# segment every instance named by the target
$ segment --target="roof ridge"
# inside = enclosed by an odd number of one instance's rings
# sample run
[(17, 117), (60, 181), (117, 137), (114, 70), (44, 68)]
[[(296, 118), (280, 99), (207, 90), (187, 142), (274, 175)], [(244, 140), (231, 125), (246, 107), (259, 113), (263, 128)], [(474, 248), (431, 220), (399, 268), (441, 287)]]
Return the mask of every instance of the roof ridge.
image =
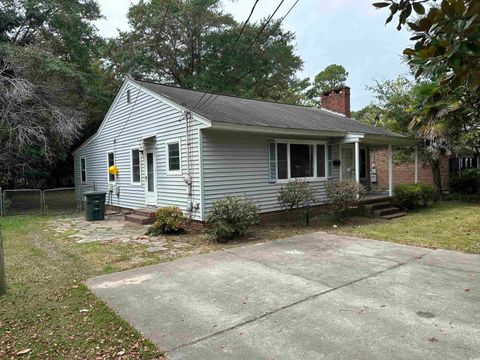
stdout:
[[(150, 80), (141, 80), (129, 79), (137, 83), (148, 83), (159, 86), (164, 86), (166, 87), (195, 92), (205, 93), (211, 95), (215, 95), (247, 100), (261, 102), (276, 104), (281, 105), (294, 106), (304, 108), (322, 110), (328, 111), (327, 110), (316, 106), (312, 106), (299, 104), (295, 104), (275, 101), (266, 99), (260, 99), (244, 97), (244, 96), (233, 95), (222, 93), (213, 92), (187, 88), (170, 84), (166, 84), (160, 83)], [(346, 116), (342, 114), (336, 113), (344, 116)]]

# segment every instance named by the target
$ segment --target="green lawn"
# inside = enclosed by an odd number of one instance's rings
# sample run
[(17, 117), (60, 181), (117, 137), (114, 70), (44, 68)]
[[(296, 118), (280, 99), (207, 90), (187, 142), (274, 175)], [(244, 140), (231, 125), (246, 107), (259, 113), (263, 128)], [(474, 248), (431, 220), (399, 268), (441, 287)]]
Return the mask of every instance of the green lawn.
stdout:
[(412, 245), (433, 248), (440, 248), (471, 253), (480, 254), (480, 204), (453, 202), (443, 202), (436, 204), (431, 208), (416, 212), (411, 212), (405, 217), (389, 221), (363, 219), (354, 226), (350, 225), (342, 226), (334, 230), (335, 233)]
[(102, 246), (98, 244), (79, 245), (53, 234), (45, 225), (48, 218), (43, 216), (18, 216), (4, 218), (2, 222), (8, 287), (8, 294), (0, 299), (0, 358), (12, 358), (23, 350), (31, 349), (21, 357), (34, 359), (115, 358), (124, 355), (123, 358), (134, 359), (142, 358), (149, 359), (162, 358), (158, 350), (105, 305), (94, 297), (82, 283), (86, 278), (103, 273), (105, 265), (112, 264), (118, 269), (128, 267), (125, 261), (125, 253), (134, 255), (140, 250), (129, 244), (119, 244), (113, 253), (112, 246)]

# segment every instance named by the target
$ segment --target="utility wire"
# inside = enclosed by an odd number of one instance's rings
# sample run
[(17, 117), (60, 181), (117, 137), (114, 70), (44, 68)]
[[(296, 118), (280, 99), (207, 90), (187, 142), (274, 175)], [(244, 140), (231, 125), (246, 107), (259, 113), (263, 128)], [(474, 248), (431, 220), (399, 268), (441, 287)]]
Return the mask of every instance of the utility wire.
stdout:
[[(243, 25), (239, 33), (232, 46), (230, 46), (227, 52), (224, 57), (224, 59), (228, 59), (228, 58), (233, 51), (243, 33), (244, 32), (247, 25), (250, 21), (257, 5), (260, 0), (256, 0), (251, 9), (247, 19), (243, 24)], [(196, 108), (202, 101), (207, 94), (208, 92), (207, 93), (206, 89), (200, 98), (190, 110), (191, 111), (195, 110)], [(253, 42), (255, 42), (258, 37), (261, 33), (265, 27), (257, 34), (257, 36)], [(276, 12), (285, 0), (282, 0), (279, 5), (275, 11)], [(271, 17), (270, 17), (268, 21), (270, 21)], [(275, 15), (275, 13), (272, 14)], [(250, 46), (252, 45), (251, 43)]]
[[(224, 58), (227, 58), (227, 54), (229, 56), (233, 51), (233, 50), (238, 42), (251, 18), (256, 7), (259, 1), (260, 0), (256, 0), (252, 8), (248, 17), (244, 23), (239, 33), (232, 46), (230, 46)], [(207, 94), (207, 90), (206, 92), (205, 90), (201, 97), (197, 102), (189, 111), (193, 111), (201, 102)]]
[[(278, 21), (276, 25), (273, 29), (268, 36), (266, 40), (275, 33), (285, 19), (291, 12), (297, 4), (298, 4), (299, 0), (296, 0), (295, 2), (290, 8), (284, 16)], [(213, 98), (208, 105), (211, 105), (218, 98), (219, 94), (210, 94), (210, 95), (201, 106), (201, 107), (206, 106), (206, 105), (211, 97), (213, 97)], [(234, 67), (234, 68), (230, 73), (228, 78), (227, 79), (232, 76), (237, 69), (237, 67)], [(265, 40), (263, 47), (261, 45), (260, 50), (261, 51), (265, 50), (266, 42)], [(245, 57), (248, 50), (244, 52), (244, 56), (242, 57), (240, 61)], [(246, 73), (241, 76), (241, 78), (247, 74), (248, 73)], [(273, 15), (274, 15), (276, 11), (272, 14)], [(271, 15), (270, 19), (273, 17)], [(277, 9), (278, 11), (278, 6)]]

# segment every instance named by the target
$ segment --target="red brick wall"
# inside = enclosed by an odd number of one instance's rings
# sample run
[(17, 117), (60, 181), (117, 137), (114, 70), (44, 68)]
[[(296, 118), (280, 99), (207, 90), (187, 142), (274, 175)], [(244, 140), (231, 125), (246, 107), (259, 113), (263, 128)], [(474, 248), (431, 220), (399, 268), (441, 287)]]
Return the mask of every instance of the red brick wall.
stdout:
[[(388, 149), (370, 150), (370, 152), (370, 158), (371, 164), (375, 163), (377, 171), (377, 185), (378, 189), (388, 189)], [(406, 183), (414, 183), (415, 177), (415, 164), (414, 161), (400, 164), (393, 164), (393, 186)], [(418, 182), (429, 184), (433, 186), (433, 176), (430, 165), (427, 163), (419, 163)], [(448, 186), (448, 156), (442, 157), (440, 166), (441, 170), (442, 190), (447, 190)]]

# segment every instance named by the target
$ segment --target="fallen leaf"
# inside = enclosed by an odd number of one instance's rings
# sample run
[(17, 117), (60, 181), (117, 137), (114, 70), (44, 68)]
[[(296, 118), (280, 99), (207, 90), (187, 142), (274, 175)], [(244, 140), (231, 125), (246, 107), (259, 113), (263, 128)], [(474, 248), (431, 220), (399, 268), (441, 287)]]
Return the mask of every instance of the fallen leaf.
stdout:
[(32, 351), (31, 350), (30, 348), (29, 348), (27, 348), (22, 350), (18, 352), (17, 351), (17, 356), (22, 355), (24, 355)]

